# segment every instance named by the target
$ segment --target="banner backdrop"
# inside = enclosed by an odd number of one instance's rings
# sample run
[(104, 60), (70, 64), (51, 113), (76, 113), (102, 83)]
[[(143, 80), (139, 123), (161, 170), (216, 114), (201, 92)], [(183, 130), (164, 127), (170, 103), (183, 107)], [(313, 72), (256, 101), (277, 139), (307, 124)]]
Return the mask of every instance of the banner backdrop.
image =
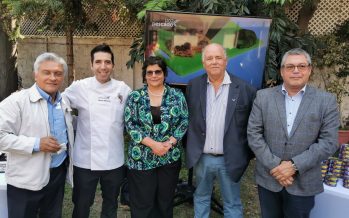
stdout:
[(202, 50), (208, 43), (220, 43), (226, 50), (228, 61), (227, 68), (228, 72), (233, 74), (246, 81), (257, 88), (261, 88), (263, 80), (263, 74), (271, 19), (262, 18), (219, 16), (215, 16), (203, 14), (180, 13), (174, 12), (147, 11), (146, 18), (146, 46), (145, 57), (153, 55), (162, 57), (167, 62), (169, 74), (166, 81), (171, 84), (187, 84), (189, 80), (205, 72), (202, 65)]

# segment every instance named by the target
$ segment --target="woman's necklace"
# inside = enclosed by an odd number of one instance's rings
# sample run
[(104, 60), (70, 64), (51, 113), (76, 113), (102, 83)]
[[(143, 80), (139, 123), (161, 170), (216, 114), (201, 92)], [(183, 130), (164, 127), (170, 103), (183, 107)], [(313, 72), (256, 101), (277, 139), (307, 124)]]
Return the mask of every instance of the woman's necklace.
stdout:
[(163, 89), (161, 94), (156, 94), (150, 91), (150, 90), (148, 87), (148, 91), (152, 96), (159, 97), (163, 96), (164, 89)]

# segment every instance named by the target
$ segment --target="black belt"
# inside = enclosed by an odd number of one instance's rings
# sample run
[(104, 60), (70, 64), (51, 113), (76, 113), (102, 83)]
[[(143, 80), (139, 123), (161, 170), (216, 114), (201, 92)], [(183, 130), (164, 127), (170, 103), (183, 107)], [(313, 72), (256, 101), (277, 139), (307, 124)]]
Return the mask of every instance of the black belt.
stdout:
[(220, 157), (224, 156), (224, 154), (220, 154), (210, 153), (205, 153), (205, 154), (216, 157)]

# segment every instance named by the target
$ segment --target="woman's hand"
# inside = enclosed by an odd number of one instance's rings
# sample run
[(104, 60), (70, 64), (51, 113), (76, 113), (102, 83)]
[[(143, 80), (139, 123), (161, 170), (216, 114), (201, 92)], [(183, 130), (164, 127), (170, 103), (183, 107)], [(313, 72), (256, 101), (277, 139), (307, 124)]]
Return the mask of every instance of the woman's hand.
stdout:
[[(170, 141), (164, 142), (160, 142), (156, 141), (149, 137), (145, 137), (142, 141), (141, 143), (147, 146), (152, 149), (152, 151), (155, 155), (160, 156), (161, 156), (165, 155), (172, 146), (169, 142)], [(175, 138), (173, 141), (177, 142), (176, 141)]]
[(162, 156), (166, 154), (171, 147), (171, 146), (167, 145), (169, 144), (165, 142), (157, 142), (155, 143), (151, 146), (150, 147), (155, 155)]
[(173, 137), (171, 136), (168, 141), (162, 142), (160, 142), (154, 143), (159, 145), (155, 146), (153, 147), (155, 148), (152, 148), (154, 154), (159, 155), (157, 156), (162, 156), (166, 154), (170, 148), (171, 149), (177, 142), (177, 140)]
[(177, 143), (177, 139), (171, 136), (168, 140), (164, 142), (165, 146), (171, 148)]

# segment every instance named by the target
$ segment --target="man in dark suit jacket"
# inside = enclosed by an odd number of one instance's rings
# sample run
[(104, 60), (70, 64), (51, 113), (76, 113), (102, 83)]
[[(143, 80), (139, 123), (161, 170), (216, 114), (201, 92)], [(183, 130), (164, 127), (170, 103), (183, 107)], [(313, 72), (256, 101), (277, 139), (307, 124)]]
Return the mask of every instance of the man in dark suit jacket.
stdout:
[(188, 168), (194, 167), (196, 179), (196, 188), (194, 196), (194, 205), (195, 217), (202, 218), (209, 217), (211, 197), (214, 179), (218, 178), (223, 199), (224, 217), (242, 217), (242, 209), (240, 197), (240, 179), (248, 165), (252, 153), (249, 148), (247, 142), (247, 124), (249, 116), (256, 90), (245, 82), (226, 72), (227, 58), (224, 48), (218, 44), (210, 44), (203, 49), (202, 57), (203, 65), (207, 74), (198, 77), (189, 82), (187, 89), (187, 97), (189, 112), (189, 126), (187, 135), (186, 158)]
[(249, 144), (256, 156), (256, 177), (262, 213), (262, 218), (277, 218), (281, 217), (304, 218), (309, 217), (310, 212), (314, 205), (314, 195), (323, 191), (323, 187), (320, 168), (321, 161), (327, 158), (337, 150), (338, 140), (339, 115), (335, 97), (331, 94), (307, 85), (311, 71), (311, 60), (309, 54), (301, 49), (293, 49), (284, 54), (281, 64), (281, 75), (284, 82), (279, 86), (258, 91), (248, 123), (248, 136)]

